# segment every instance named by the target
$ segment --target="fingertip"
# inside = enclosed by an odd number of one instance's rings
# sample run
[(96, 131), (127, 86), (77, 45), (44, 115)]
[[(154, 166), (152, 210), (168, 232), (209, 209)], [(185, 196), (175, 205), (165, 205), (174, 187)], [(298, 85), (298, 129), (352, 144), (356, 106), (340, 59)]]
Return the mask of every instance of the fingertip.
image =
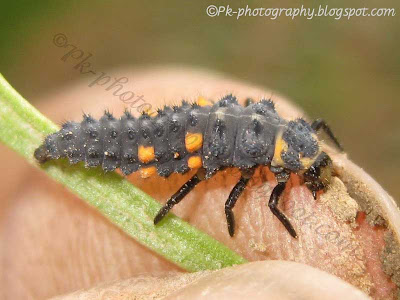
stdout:
[(239, 299), (252, 299), (256, 300), (261, 299), (293, 299), (294, 294), (296, 299), (324, 300), (343, 299), (361, 300), (368, 299), (368, 296), (353, 286), (338, 278), (325, 272), (303, 264), (285, 261), (259, 261), (224, 269), (214, 272), (183, 288), (165, 298), (177, 300), (182, 299), (204, 299), (213, 300), (228, 299), (232, 300)]

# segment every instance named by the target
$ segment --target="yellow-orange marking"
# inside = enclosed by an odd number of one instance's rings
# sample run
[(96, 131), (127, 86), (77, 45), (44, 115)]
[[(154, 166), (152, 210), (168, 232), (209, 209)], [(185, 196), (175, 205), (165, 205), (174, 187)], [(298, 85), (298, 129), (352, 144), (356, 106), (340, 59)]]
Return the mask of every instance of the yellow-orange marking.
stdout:
[(139, 146), (138, 153), (139, 160), (144, 163), (147, 163), (152, 161), (155, 157), (154, 151), (154, 147), (150, 146), (150, 147)]
[(193, 152), (199, 150), (202, 146), (203, 142), (203, 138), (202, 133), (187, 133), (185, 137), (185, 145), (188, 152)]
[(202, 167), (202, 160), (200, 156), (191, 156), (188, 160), (188, 164), (189, 168), (194, 169), (196, 169)]
[(142, 178), (147, 178), (155, 174), (156, 174), (156, 167), (154, 166), (150, 166), (152, 167), (143, 168), (142, 167), (139, 171)]
[(303, 167), (303, 169), (309, 169), (311, 167), (314, 162), (316, 157), (315, 158), (303, 157), (299, 159), (301, 160), (300, 161)]
[(212, 102), (209, 101), (205, 98), (201, 96), (200, 96), (197, 101), (198, 105), (201, 106), (208, 106), (212, 105)]
[(278, 133), (275, 143), (275, 147), (274, 156), (271, 165), (273, 166), (280, 167), (284, 166), (284, 163), (281, 156), (282, 152), (286, 152), (288, 149), (288, 145), (282, 138), (282, 133), (280, 133), (279, 135)]

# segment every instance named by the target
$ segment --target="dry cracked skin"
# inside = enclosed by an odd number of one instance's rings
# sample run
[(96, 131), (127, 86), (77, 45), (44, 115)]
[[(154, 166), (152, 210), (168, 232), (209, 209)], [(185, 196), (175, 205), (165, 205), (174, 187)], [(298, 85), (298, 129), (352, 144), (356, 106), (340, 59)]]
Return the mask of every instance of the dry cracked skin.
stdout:
[[(298, 232), (299, 238), (294, 240), (269, 210), (267, 203), (271, 192), (276, 182), (272, 173), (265, 167), (257, 170), (248, 188), (240, 198), (234, 210), (236, 219), (236, 233), (233, 239), (228, 235), (224, 212), (224, 202), (239, 177), (239, 171), (232, 169), (220, 172), (210, 180), (200, 183), (173, 211), (179, 216), (223, 243), (252, 262), (269, 260), (298, 262), (305, 274), (314, 274), (312, 278), (321, 278), (313, 283), (316, 289), (319, 282), (338, 281), (351, 296), (345, 281), (375, 299), (399, 299), (400, 273), (400, 213), (393, 200), (380, 186), (361, 169), (353, 164), (346, 155), (326, 147), (333, 159), (336, 175), (329, 189), (315, 200), (297, 175), (292, 175), (280, 205)], [(243, 268), (251, 268), (258, 277), (254, 279), (254, 288), (261, 290), (257, 283), (260, 278), (270, 278), (275, 270), (298, 271), (298, 264), (278, 268), (274, 265), (261, 266), (256, 263), (216, 272), (229, 272), (218, 276), (213, 272), (189, 274), (132, 240), (92, 208), (46, 177), (44, 173), (29, 166), (12, 152), (0, 147), (5, 166), (9, 173), (1, 179), (0, 226), (3, 270), (0, 286), (4, 299), (42, 299), (83, 289), (65, 298), (102, 299), (120, 299), (122, 294), (127, 299), (160, 299), (174, 293), (193, 296), (208, 284), (213, 292), (220, 293), (221, 286), (211, 288), (214, 276), (242, 277)], [(118, 70), (108, 73), (112, 76), (127, 76), (132, 82), (130, 89), (155, 107), (167, 104), (178, 104), (181, 99), (195, 100), (199, 95), (213, 100), (232, 92), (242, 102), (248, 97), (256, 99), (272, 97), (281, 116), (290, 119), (305, 115), (302, 111), (280, 96), (267, 90), (211, 73), (190, 69), (168, 68), (166, 69)], [(52, 120), (59, 123), (63, 120), (80, 120), (82, 111), (90, 112), (98, 118), (106, 107), (119, 116), (126, 105), (103, 86), (88, 87), (89, 79), (85, 78), (79, 82), (41, 98), (38, 108)], [(156, 176), (145, 180), (134, 174), (128, 177), (130, 181), (162, 203), (181, 186), (192, 174), (181, 175), (174, 174), (167, 180)], [(292, 284), (304, 287), (304, 282), (295, 277)]]

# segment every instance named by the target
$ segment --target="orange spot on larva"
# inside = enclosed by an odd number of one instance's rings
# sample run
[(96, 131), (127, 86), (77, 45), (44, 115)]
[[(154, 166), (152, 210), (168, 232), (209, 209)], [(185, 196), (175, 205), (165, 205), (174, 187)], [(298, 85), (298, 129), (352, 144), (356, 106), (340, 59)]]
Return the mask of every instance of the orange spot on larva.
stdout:
[(212, 103), (206, 99), (204, 97), (200, 96), (197, 101), (198, 105), (201, 106), (208, 106), (212, 105)]
[(203, 138), (202, 133), (187, 133), (185, 137), (185, 145), (188, 152), (193, 152), (199, 150), (202, 146), (203, 142)]
[(154, 147), (150, 146), (150, 147), (139, 146), (138, 155), (140, 161), (144, 163), (147, 163), (152, 161), (155, 157), (154, 151)]
[(193, 156), (188, 159), (188, 164), (189, 168), (194, 169), (196, 169), (202, 167), (202, 160), (200, 156)]
[(155, 174), (156, 174), (156, 167), (154, 166), (150, 166), (152, 167), (142, 168), (140, 170), (140, 174), (142, 178), (147, 178)]
[(282, 137), (282, 133), (278, 133), (275, 143), (275, 149), (273, 159), (271, 163), (272, 166), (281, 167), (285, 166), (284, 165), (284, 163), (282, 157), (281, 158), (282, 153), (287, 151), (288, 149), (288, 144), (284, 141)]

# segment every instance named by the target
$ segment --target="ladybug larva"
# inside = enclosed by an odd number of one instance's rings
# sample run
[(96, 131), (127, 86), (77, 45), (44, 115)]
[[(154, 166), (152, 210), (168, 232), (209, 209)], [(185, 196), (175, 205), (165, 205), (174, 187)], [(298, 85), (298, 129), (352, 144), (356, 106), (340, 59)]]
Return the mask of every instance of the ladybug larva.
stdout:
[(278, 115), (272, 101), (264, 99), (256, 103), (248, 99), (245, 107), (239, 105), (235, 97), (229, 94), (214, 104), (208, 102), (203, 98), (197, 103), (190, 104), (183, 100), (181, 106), (165, 107), (157, 111), (157, 116), (151, 117), (145, 112), (137, 119), (127, 112), (118, 120), (108, 111), (98, 121), (85, 114), (81, 123), (66, 122), (58, 132), (48, 135), (43, 144), (33, 153), (39, 163), (67, 156), (71, 165), (84, 160), (86, 167), (101, 166), (104, 171), (112, 171), (119, 167), (125, 175), (138, 171), (145, 178), (157, 173), (161, 176), (166, 177), (173, 173), (185, 173), (192, 169), (198, 169), (197, 173), (189, 180), (168, 200), (155, 217), (154, 224), (156, 224), (199, 183), (210, 178), (218, 171), (228, 167), (240, 168), (241, 178), (233, 188), (225, 204), (225, 212), (230, 236), (234, 235), (234, 217), (232, 209), (258, 166), (268, 166), (275, 175), (278, 183), (273, 190), (268, 204), (272, 212), (281, 222), (292, 236), (296, 238), (297, 234), (287, 217), (278, 208), (278, 201), (292, 172), (302, 176), (306, 185), (316, 199), (316, 191), (326, 189), (332, 177), (332, 163), (330, 157), (322, 151), (316, 134), (319, 129), (323, 129), (341, 150), (342, 148), (324, 121), (316, 120), (311, 125), (302, 119), (287, 121)]

